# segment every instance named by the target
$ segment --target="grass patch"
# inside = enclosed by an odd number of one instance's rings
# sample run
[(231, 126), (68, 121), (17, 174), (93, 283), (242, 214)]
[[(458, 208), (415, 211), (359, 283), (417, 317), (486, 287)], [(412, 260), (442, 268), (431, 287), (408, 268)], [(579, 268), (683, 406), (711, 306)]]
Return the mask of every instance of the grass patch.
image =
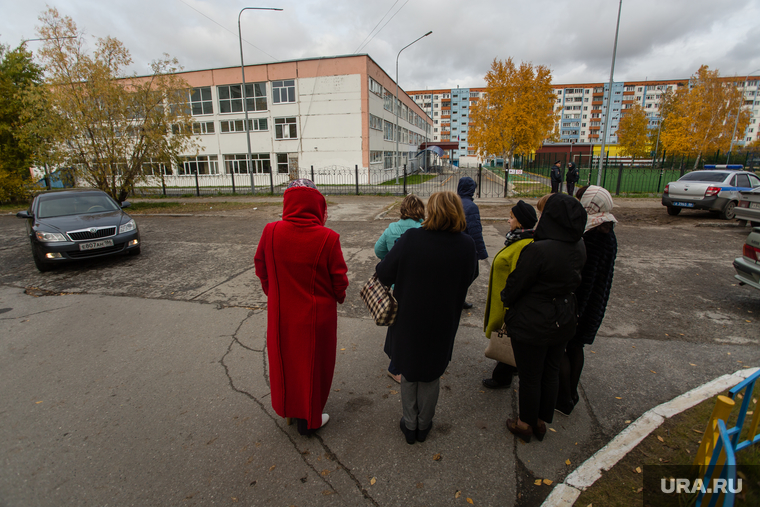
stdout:
[(7, 203), (9, 204), (0, 204), (0, 213), (15, 213), (27, 210), (29, 206), (28, 203), (24, 204), (18, 203), (20, 204)]
[[(407, 176), (406, 181), (408, 185), (420, 184), (425, 182), (436, 177), (436, 175), (432, 174), (416, 174)], [(391, 179), (379, 184), (380, 185), (397, 185), (395, 177)], [(403, 176), (398, 177), (398, 183), (399, 185), (403, 184)]]
[[(715, 405), (716, 397), (709, 399), (690, 409), (667, 420), (598, 480), (579, 497), (574, 505), (584, 507), (589, 505), (611, 507), (629, 507), (635, 505), (644, 505), (644, 473), (638, 472), (646, 465), (691, 465), (695, 458), (701, 439)], [(760, 446), (755, 445), (737, 453), (738, 474), (742, 477), (744, 486), (741, 494), (737, 493), (735, 506), (760, 506), (758, 488), (760, 481)], [(739, 399), (727, 426), (733, 427), (740, 403)], [(757, 402), (750, 404), (749, 411), (758, 410)], [(745, 431), (753, 416), (749, 415), (745, 424)]]
[(219, 202), (207, 203), (193, 202), (187, 203), (172, 201), (167, 202), (138, 202), (132, 203), (130, 207), (125, 209), (128, 213), (135, 212), (147, 214), (166, 213), (188, 213), (209, 212), (248, 209), (257, 208), (267, 206), (281, 206), (281, 203), (254, 202)]

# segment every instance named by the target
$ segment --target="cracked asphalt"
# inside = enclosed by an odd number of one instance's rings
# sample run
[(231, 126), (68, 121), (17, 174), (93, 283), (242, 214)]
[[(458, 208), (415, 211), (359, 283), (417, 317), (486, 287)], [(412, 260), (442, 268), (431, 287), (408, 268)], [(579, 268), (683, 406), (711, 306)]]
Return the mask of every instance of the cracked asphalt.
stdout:
[[(301, 436), (271, 409), (266, 360), (266, 302), (253, 270), (253, 255), (263, 224), (278, 218), (277, 206), (186, 216), (136, 215), (143, 241), (142, 255), (68, 265), (44, 275), (34, 269), (21, 219), (0, 215), (0, 425), (0, 506), (117, 505), (457, 505), (538, 506), (552, 486), (533, 484), (538, 478), (558, 482), (643, 412), (715, 377), (760, 363), (760, 291), (736, 285), (731, 264), (750, 230), (732, 227), (704, 212), (669, 218), (656, 199), (617, 199), (619, 254), (608, 312), (595, 344), (587, 349), (581, 401), (570, 418), (557, 415), (544, 442), (523, 444), (506, 431), (503, 420), (516, 413), (516, 390), (485, 391), (479, 381), (490, 373), (493, 362), (483, 357), (482, 312), (490, 260), (482, 261), (480, 274), (467, 297), (476, 307), (463, 315), (451, 365), (444, 376), (434, 429), (424, 444), (407, 445), (397, 426), (401, 415), (399, 387), (385, 375), (384, 332), (370, 321), (357, 293), (375, 266), (373, 243), (394, 216), (397, 197), (329, 197), (330, 226), (340, 233), (350, 282), (346, 303), (339, 307), (338, 344), (335, 378), (327, 408), (332, 421), (310, 439)], [(510, 201), (480, 199), (486, 244), (492, 257), (502, 244)]]

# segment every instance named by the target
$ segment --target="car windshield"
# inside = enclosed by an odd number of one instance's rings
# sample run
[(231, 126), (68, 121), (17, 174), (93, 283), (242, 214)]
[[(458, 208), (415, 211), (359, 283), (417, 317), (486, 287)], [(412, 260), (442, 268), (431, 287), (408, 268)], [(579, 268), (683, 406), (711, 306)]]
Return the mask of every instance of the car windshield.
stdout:
[(50, 195), (40, 196), (37, 215), (38, 218), (47, 218), (72, 215), (95, 213), (107, 211), (112, 211), (120, 209), (113, 200), (109, 198), (106, 194), (90, 193), (82, 193), (84, 194), (66, 195)]
[(723, 182), (730, 173), (725, 172), (707, 171), (695, 171), (682, 176), (678, 181), (691, 181), (714, 182)]

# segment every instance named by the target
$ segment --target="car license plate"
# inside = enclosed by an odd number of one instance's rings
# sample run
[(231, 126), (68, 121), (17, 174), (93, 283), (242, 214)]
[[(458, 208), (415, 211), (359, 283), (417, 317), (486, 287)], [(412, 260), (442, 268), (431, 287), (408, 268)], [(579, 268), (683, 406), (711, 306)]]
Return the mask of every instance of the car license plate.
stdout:
[(749, 206), (750, 208), (755, 209), (760, 209), (760, 203), (751, 202)]
[(693, 207), (694, 205), (694, 203), (684, 202), (673, 202), (673, 205), (683, 207)]
[(113, 240), (109, 239), (108, 240), (104, 240), (93, 242), (84, 243), (80, 243), (79, 246), (80, 251), (85, 251), (97, 249), (107, 247), (113, 246)]

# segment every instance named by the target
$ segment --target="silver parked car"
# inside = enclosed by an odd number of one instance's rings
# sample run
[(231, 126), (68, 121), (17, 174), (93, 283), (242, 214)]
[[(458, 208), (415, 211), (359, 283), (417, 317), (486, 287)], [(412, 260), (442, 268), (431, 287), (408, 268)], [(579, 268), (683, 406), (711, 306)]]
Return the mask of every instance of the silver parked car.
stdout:
[(741, 170), (744, 166), (738, 165), (705, 165), (705, 170), (694, 171), (686, 174), (677, 180), (666, 185), (662, 197), (662, 204), (667, 207), (668, 215), (678, 215), (682, 209), (694, 209), (707, 210), (719, 212), (722, 219), (733, 219), (735, 215), (735, 209), (740, 199), (740, 192), (760, 189), (760, 178), (753, 173)]
[(733, 263), (736, 273), (735, 278), (738, 279), (741, 285), (749, 285), (760, 290), (760, 227), (754, 227), (748, 237), (742, 251), (742, 257), (736, 258)]
[(754, 227), (760, 227), (760, 188), (749, 191), (741, 191), (739, 201), (735, 209), (736, 218), (743, 221), (748, 221)]

